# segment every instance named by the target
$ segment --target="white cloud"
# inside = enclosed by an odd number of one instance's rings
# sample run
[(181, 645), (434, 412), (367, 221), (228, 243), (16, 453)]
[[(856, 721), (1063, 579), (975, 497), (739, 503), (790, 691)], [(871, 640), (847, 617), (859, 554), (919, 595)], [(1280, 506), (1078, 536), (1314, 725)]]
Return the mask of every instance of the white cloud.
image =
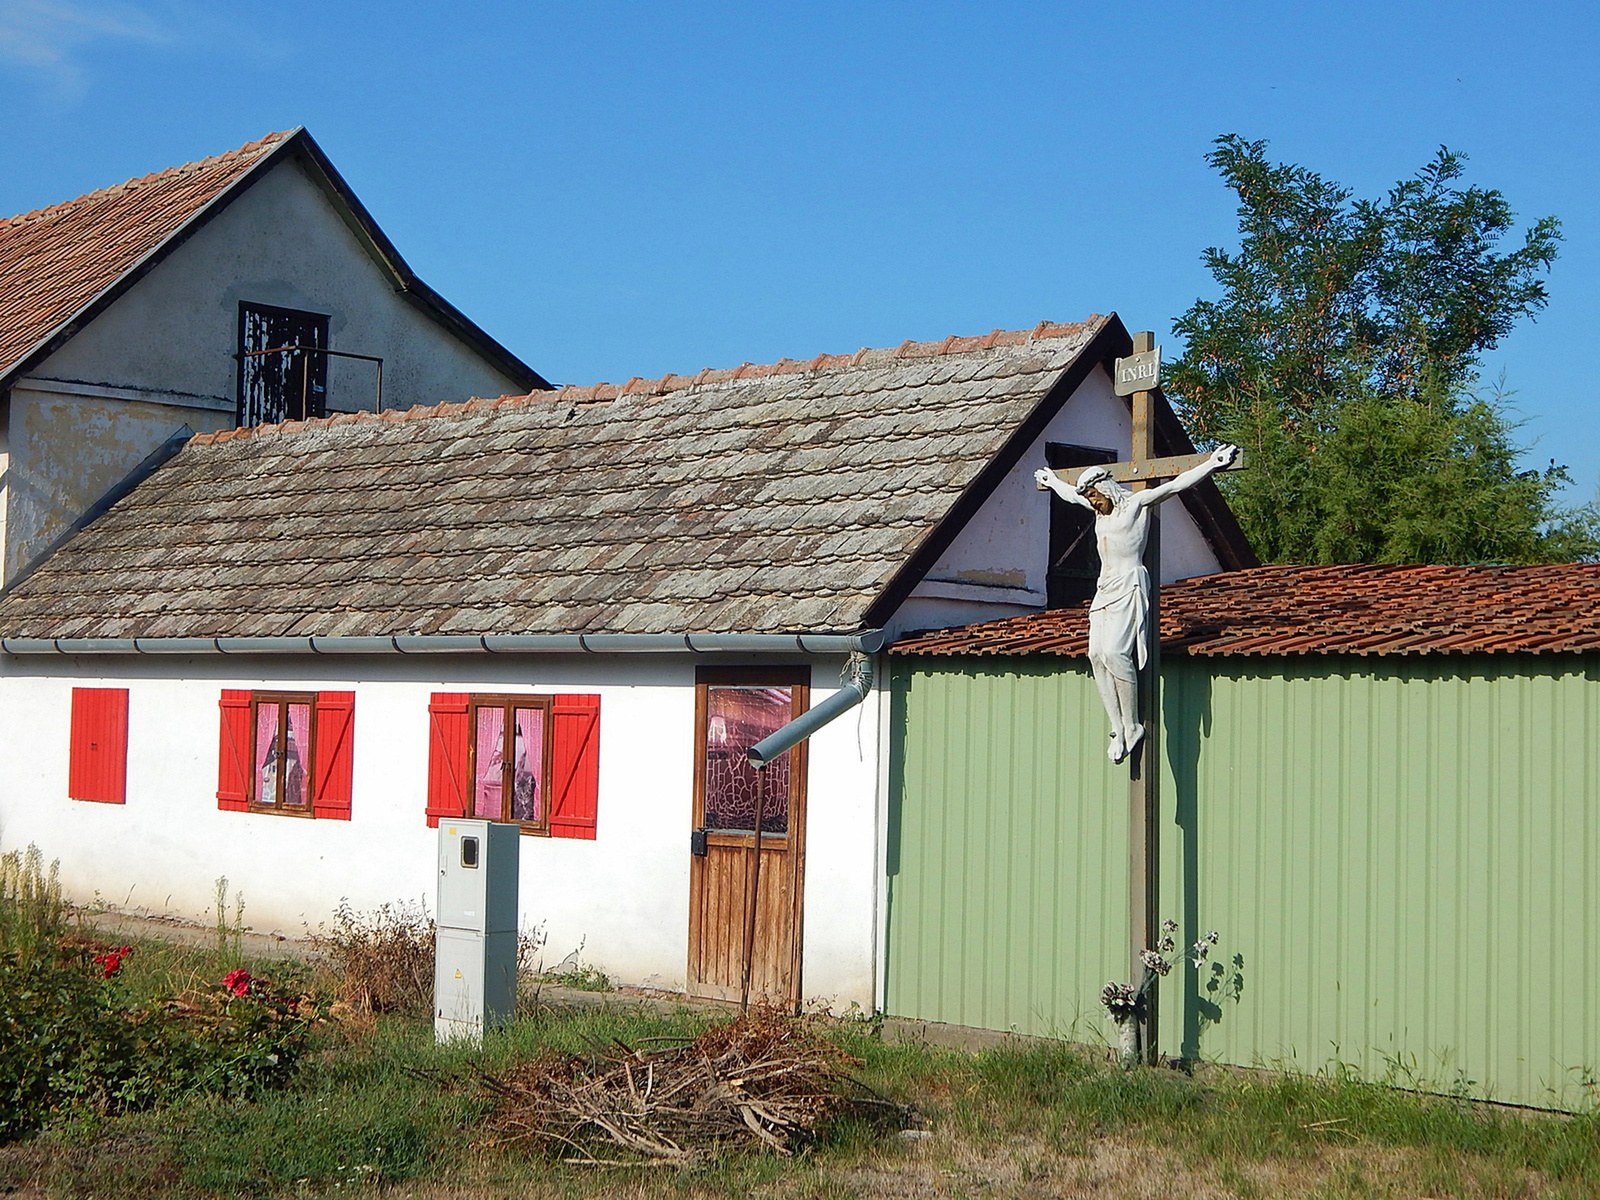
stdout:
[(77, 52), (91, 42), (109, 40), (157, 45), (173, 41), (173, 35), (146, 10), (132, 3), (97, 3), (68, 0), (0, 0), (0, 69), (11, 63), (42, 75), (65, 95), (81, 94), (86, 85), (86, 74)]

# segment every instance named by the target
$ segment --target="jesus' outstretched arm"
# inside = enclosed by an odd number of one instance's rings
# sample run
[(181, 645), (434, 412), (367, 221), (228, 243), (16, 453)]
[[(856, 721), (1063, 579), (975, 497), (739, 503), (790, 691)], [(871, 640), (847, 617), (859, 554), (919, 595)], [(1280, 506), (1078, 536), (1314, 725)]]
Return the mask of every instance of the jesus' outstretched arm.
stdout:
[(1094, 511), (1094, 506), (1077, 488), (1060, 479), (1052, 469), (1042, 468), (1034, 472), (1037, 484), (1048, 488), (1064, 499)]
[(1237, 446), (1225, 445), (1220, 447), (1204, 462), (1160, 485), (1133, 493), (1133, 499), (1141, 506), (1156, 505), (1176, 494), (1193, 486), (1217, 471), (1229, 467), (1240, 454)]

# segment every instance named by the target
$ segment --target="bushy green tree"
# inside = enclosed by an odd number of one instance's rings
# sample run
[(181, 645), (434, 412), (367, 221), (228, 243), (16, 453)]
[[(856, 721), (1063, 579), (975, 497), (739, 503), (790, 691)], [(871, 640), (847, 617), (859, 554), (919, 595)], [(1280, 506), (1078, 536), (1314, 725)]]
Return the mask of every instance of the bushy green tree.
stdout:
[(1499, 251), (1515, 220), (1499, 191), (1460, 185), (1464, 158), (1443, 148), (1414, 178), (1399, 182), (1380, 200), (1366, 200), (1300, 166), (1269, 162), (1265, 142), (1220, 137), (1208, 159), (1239, 198), (1240, 247), (1235, 254), (1211, 247), (1203, 258), (1222, 289), (1220, 300), (1199, 300), (1174, 323), (1188, 347), (1167, 372), (1167, 389), (1202, 442), (1236, 441), (1251, 453), (1252, 469), (1221, 480), (1261, 558), (1281, 562), (1542, 562), (1600, 555), (1600, 526), (1595, 507), (1563, 510), (1556, 498), (1569, 479), (1564, 467), (1518, 470), (1522, 450), (1500, 396), (1479, 395), (1481, 355), (1548, 301), (1544, 281), (1562, 234), (1554, 216), (1535, 222), (1515, 249)]

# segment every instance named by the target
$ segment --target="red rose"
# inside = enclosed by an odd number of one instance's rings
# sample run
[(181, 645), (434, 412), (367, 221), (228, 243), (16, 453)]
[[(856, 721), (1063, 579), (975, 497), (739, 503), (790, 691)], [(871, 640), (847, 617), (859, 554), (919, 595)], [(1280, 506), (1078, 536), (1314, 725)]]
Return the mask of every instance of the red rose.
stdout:
[(115, 975), (120, 969), (123, 957), (131, 952), (131, 947), (125, 945), (115, 951), (111, 951), (103, 955), (95, 956), (93, 961), (102, 967), (104, 978), (108, 979)]
[(253, 977), (240, 967), (229, 972), (223, 979), (223, 987), (239, 997), (246, 996)]

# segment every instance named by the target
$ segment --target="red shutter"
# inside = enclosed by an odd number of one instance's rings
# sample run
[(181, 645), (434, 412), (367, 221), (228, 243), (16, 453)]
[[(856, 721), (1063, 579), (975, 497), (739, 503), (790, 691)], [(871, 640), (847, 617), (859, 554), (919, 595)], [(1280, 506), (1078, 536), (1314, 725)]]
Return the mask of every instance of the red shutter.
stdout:
[(436, 693), (431, 696), (429, 709), (430, 721), (427, 793), (427, 825), (436, 828), (441, 817), (464, 817), (467, 810), (469, 756), (469, 697), (465, 694)]
[(313, 817), (346, 820), (351, 818), (353, 763), (353, 713), (355, 696), (354, 692), (318, 692), (315, 715), (315, 755)]
[(598, 785), (600, 699), (599, 695), (556, 695), (553, 707), (553, 743), (554, 799), (549, 830), (553, 836), (593, 840), (596, 836)]
[(74, 688), (72, 692), (69, 764), (69, 797), (73, 799), (121, 804), (125, 802), (127, 739), (128, 689)]
[(246, 690), (224, 690), (220, 697), (221, 722), (217, 800), (220, 810), (247, 811), (251, 755), (250, 701), (251, 693)]

